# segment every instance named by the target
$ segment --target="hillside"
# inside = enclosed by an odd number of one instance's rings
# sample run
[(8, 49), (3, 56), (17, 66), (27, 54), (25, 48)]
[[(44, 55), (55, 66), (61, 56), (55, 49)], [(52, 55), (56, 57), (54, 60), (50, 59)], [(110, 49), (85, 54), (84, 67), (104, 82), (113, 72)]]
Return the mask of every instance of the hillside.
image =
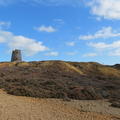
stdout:
[(12, 63), (6, 62), (0, 63), (0, 88), (4, 90), (8, 93), (13, 95), (22, 96), (28, 96), (42, 98), (58, 98), (69, 99), (67, 98), (74, 99), (83, 100), (110, 99), (120, 99), (120, 65), (108, 66), (97, 63), (92, 62), (88, 63), (75, 62), (53, 61), (42, 61), (38, 62), (23, 62), (19, 63), (13, 62)]

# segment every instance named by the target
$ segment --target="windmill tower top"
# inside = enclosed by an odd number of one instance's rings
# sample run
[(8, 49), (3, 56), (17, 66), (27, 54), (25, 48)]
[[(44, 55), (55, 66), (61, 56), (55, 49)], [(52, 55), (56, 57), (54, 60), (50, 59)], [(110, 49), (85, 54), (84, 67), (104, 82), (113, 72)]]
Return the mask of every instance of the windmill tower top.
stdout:
[(11, 62), (21, 62), (22, 61), (22, 57), (21, 50), (16, 49), (12, 51), (12, 53)]

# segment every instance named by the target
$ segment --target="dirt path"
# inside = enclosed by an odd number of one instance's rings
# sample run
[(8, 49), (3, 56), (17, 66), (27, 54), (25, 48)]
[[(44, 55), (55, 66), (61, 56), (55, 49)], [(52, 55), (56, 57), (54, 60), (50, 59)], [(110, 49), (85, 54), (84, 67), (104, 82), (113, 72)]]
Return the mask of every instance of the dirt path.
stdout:
[(61, 100), (49, 99), (36, 99), (32, 98), (20, 97), (9, 95), (2, 91), (0, 91), (0, 120), (120, 120), (117, 118), (113, 117), (109, 115), (102, 115), (97, 113), (91, 112), (82, 112), (73, 104), (76, 104), (71, 102), (71, 105), (66, 103)]

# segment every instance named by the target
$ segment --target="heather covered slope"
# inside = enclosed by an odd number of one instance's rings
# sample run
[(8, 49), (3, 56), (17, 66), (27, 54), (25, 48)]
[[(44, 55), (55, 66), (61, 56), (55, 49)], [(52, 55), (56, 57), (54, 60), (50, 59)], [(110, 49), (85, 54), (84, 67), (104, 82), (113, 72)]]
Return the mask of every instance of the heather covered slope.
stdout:
[(65, 98), (80, 99), (94, 99), (113, 98), (120, 99), (120, 71), (119, 67), (120, 65), (111, 66), (107, 66), (96, 63), (90, 62), (92, 63), (67, 62), (61, 61), (42, 61), (40, 62), (28, 62), (14, 63), (16, 62), (10, 63), (0, 63), (0, 88), (4, 89), (7, 93), (20, 96), (27, 96), (43, 98), (62, 98), (67, 99)]

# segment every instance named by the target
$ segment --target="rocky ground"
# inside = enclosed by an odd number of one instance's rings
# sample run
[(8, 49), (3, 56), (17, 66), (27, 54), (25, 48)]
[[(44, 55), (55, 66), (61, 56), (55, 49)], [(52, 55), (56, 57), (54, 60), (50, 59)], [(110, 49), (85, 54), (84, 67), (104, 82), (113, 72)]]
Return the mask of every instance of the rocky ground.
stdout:
[(108, 103), (105, 101), (76, 101), (66, 102), (62, 100), (54, 99), (40, 99), (21, 97), (9, 95), (4, 92), (1, 89), (0, 94), (0, 120), (120, 120), (120, 109), (109, 107), (109, 103)]

